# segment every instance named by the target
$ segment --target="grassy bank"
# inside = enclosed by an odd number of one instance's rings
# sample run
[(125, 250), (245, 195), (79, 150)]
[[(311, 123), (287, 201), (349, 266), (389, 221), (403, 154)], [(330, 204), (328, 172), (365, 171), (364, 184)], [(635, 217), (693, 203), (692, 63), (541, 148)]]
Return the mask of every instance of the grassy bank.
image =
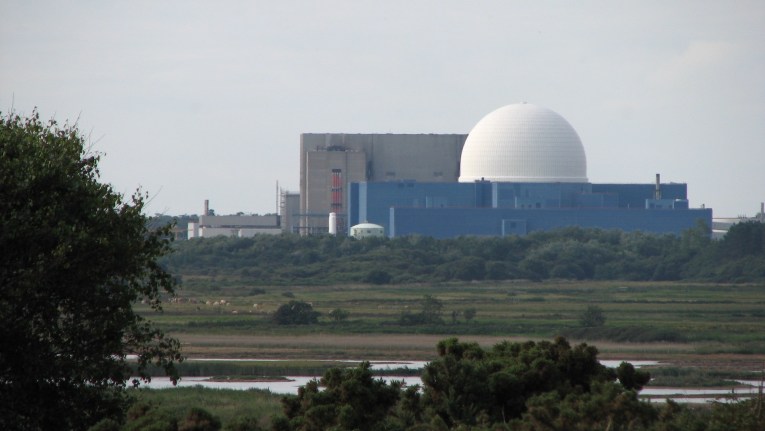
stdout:
[(177, 388), (156, 390), (148, 389), (131, 389), (130, 393), (134, 396), (136, 403), (145, 403), (164, 411), (177, 418), (183, 417), (192, 407), (203, 408), (219, 418), (224, 428), (229, 424), (247, 419), (256, 421), (263, 429), (269, 429), (271, 417), (281, 412), (280, 395), (275, 395), (265, 391), (251, 390), (245, 391), (212, 389), (197, 387)]

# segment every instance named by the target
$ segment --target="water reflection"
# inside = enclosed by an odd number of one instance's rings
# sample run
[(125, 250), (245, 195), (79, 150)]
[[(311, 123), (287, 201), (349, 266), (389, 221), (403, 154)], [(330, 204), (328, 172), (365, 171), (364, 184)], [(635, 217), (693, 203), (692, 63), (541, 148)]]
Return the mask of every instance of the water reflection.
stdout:
[[(743, 398), (755, 395), (759, 392), (760, 381), (750, 380), (738, 380), (742, 387), (723, 389), (717, 388), (711, 389), (668, 388), (664, 387), (647, 387), (640, 392), (641, 397), (645, 398), (652, 402), (663, 402), (668, 398), (681, 403), (706, 403), (715, 401), (728, 402), (737, 397)], [(271, 381), (265, 379), (261, 381), (237, 380), (215, 381), (208, 377), (185, 377), (180, 380), (176, 387), (199, 387), (218, 389), (249, 390), (253, 389), (266, 390), (276, 394), (297, 394), (298, 388), (305, 385), (311, 380), (320, 376), (288, 376), (281, 380)], [(370, 361), (372, 370), (386, 370), (394, 372), (398, 369), (423, 369), (428, 361)], [(148, 383), (142, 383), (141, 387), (156, 389), (164, 389), (173, 387), (172, 383), (168, 377), (155, 377)], [(403, 381), (406, 386), (423, 385), (419, 376), (386, 376), (382, 379), (388, 382), (394, 380)], [(281, 361), (274, 359), (230, 359), (208, 358), (195, 358), (188, 361), (276, 362)], [(659, 365), (659, 361), (627, 361), (637, 368)], [(601, 360), (602, 365), (614, 368), (626, 361), (618, 360)], [(351, 366), (361, 363), (361, 360), (325, 360), (316, 362), (338, 362), (347, 363)]]
[[(198, 386), (206, 388), (217, 389), (247, 390), (254, 389), (266, 390), (276, 394), (297, 394), (299, 387), (303, 386), (315, 377), (299, 376), (290, 376), (285, 378), (287, 380), (271, 381), (215, 381), (208, 377), (185, 377), (181, 379), (175, 387), (194, 387)], [(144, 388), (159, 389), (174, 388), (170, 379), (166, 377), (155, 377), (148, 383), (141, 383), (140, 387)], [(392, 380), (403, 381), (408, 386), (422, 383), (419, 377), (403, 376), (399, 377), (395, 376), (387, 376), (382, 378), (388, 383)]]

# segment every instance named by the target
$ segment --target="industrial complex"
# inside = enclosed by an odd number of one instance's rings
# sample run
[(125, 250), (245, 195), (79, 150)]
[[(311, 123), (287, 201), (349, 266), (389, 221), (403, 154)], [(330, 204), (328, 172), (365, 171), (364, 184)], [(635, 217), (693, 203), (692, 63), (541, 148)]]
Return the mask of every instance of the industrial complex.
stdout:
[(287, 231), (308, 234), (333, 232), (349, 235), (350, 227), (364, 222), (381, 226), (388, 237), (419, 234), (442, 238), (466, 235), (498, 236), (505, 235), (524, 235), (534, 231), (571, 226), (663, 233), (678, 233), (702, 223), (712, 226), (712, 209), (689, 207), (686, 184), (661, 183), (658, 174), (655, 181), (642, 184), (597, 184), (588, 182), (585, 150), (576, 131), (562, 116), (548, 109), (531, 104), (520, 103), (505, 106), (490, 113), (478, 122), (468, 135), (336, 134), (305, 134), (301, 135), (300, 212), (289, 216), (292, 224), (283, 226)]
[(206, 208), (198, 223), (189, 223), (188, 238), (224, 235), (245, 237), (263, 233), (330, 234), (356, 236), (388, 236), (425, 235), (435, 237), (525, 235), (532, 232), (571, 226), (678, 234), (702, 223), (712, 231), (712, 209), (690, 207), (685, 183), (662, 183), (659, 174), (646, 173), (656, 181), (635, 184), (591, 183), (588, 178), (585, 149), (576, 131), (562, 116), (546, 108), (526, 103), (518, 103), (501, 107), (483, 117), (468, 134), (381, 134), (305, 133), (300, 136), (300, 193), (279, 191), (278, 214), (261, 216), (215, 216)]

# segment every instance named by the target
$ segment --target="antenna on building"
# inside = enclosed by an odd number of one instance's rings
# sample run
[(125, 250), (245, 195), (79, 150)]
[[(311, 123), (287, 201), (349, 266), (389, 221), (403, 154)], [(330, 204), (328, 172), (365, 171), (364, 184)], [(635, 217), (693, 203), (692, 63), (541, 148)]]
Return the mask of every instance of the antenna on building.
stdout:
[(654, 198), (657, 200), (661, 200), (661, 192), (660, 179), (660, 175), (658, 172), (656, 175), (655, 194)]

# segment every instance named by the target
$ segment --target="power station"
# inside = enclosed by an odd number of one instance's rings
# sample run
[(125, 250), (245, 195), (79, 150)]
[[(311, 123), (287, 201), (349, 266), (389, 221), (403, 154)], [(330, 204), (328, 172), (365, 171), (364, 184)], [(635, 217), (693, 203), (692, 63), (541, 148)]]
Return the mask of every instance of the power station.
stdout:
[(678, 234), (703, 222), (707, 227), (712, 227), (712, 210), (705, 208), (691, 209), (687, 199), (687, 185), (683, 183), (661, 183), (658, 174), (655, 182), (638, 184), (589, 183), (585, 150), (576, 131), (562, 116), (546, 108), (525, 103), (503, 106), (488, 114), (475, 125), (468, 135), (452, 134), (377, 134), (313, 133), (301, 135), (299, 213), (294, 213), (295, 203), (288, 214), (286, 202), (298, 199), (294, 194), (282, 194), (282, 230), (306, 235), (333, 232), (347, 236), (351, 226), (366, 223), (381, 226), (386, 236), (421, 235), (445, 238), (467, 235), (492, 236), (517, 235), (569, 226)]

